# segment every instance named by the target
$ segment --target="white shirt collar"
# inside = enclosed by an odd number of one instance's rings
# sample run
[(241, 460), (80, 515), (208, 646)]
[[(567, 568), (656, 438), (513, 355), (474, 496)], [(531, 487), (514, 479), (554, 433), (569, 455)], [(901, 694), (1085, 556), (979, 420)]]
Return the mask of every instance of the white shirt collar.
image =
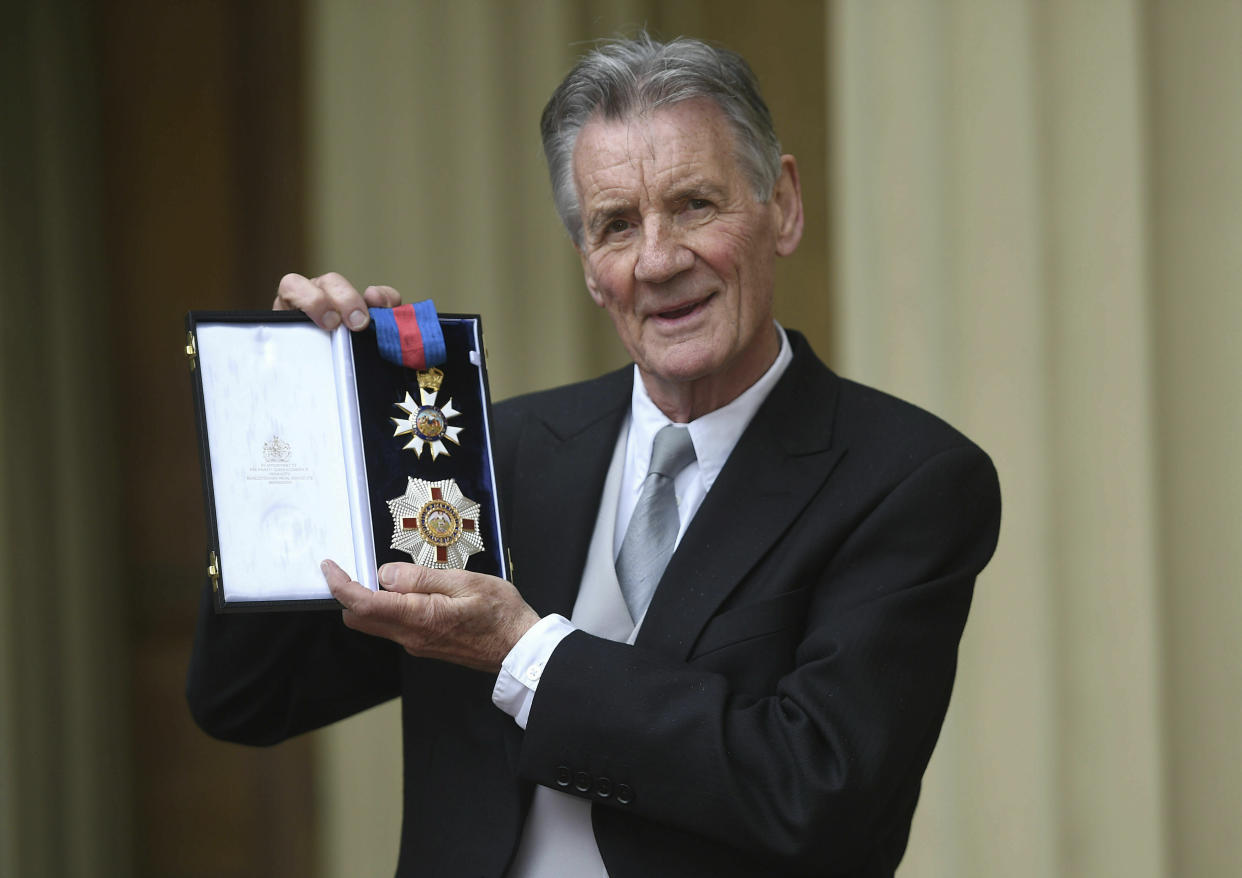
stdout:
[[(710, 489), (748, 424), (792, 360), (792, 350), (783, 328), (774, 321), (780, 340), (780, 349), (774, 362), (757, 381), (730, 403), (688, 423), (697, 458), (698, 474), (704, 493)], [(638, 370), (635, 365), (631, 412), (630, 441), (635, 454), (631, 461), (638, 473), (645, 474), (649, 465), (652, 446), (656, 432), (671, 422), (650, 398)]]

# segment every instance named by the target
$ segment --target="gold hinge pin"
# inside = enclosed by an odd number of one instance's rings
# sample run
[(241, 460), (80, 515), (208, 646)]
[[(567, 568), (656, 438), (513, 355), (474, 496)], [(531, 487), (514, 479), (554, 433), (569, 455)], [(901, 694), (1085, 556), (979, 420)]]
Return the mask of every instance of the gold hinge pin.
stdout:
[(213, 549), (209, 556), (208, 575), (211, 581), (214, 592), (218, 593), (220, 588), (220, 570), (217, 553)]

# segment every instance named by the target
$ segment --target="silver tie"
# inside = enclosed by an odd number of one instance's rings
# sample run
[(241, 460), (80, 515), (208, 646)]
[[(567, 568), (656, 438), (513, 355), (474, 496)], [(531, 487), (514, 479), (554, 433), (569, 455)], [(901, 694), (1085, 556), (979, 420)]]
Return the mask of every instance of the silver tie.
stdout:
[(679, 519), (673, 481), (679, 472), (697, 458), (688, 429), (670, 424), (662, 428), (654, 439), (650, 467), (615, 563), (618, 580), (632, 619), (637, 623), (642, 618), (672, 553), (679, 528)]

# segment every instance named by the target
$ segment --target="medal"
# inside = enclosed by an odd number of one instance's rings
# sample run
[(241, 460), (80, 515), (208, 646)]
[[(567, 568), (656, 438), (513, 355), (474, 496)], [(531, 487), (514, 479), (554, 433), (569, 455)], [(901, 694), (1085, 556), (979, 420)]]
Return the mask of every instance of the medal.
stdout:
[(458, 438), (462, 428), (448, 425), (447, 421), (460, 413), (453, 408), (451, 398), (442, 406), (437, 405), (437, 397), (443, 378), (443, 371), (437, 368), (417, 372), (421, 404), (415, 402), (407, 390), (403, 400), (394, 404), (408, 415), (404, 418), (391, 418), (395, 426), (394, 437), (410, 435), (409, 441), (402, 448), (415, 450), (416, 457), (421, 456), (424, 446), (429, 447), (432, 460), (449, 453), (442, 440), (446, 439), (460, 445)]
[(479, 504), (464, 496), (453, 479), (431, 482), (409, 477), (405, 494), (387, 501), (394, 523), (391, 547), (410, 554), (415, 564), (440, 569), (464, 569), (469, 556), (483, 549), (479, 526)]

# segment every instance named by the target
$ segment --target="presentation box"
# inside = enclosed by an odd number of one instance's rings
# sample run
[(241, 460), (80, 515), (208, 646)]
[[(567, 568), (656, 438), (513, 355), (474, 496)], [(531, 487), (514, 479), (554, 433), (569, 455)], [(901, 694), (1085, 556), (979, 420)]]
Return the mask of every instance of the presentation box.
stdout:
[(343, 327), (331, 332), (319, 328), (300, 312), (241, 312), (191, 311), (186, 318), (186, 352), (191, 367), (209, 543), (205, 564), (219, 612), (339, 607), (323, 579), (319, 562), (330, 557), (367, 588), (378, 590), (377, 567), (391, 561), (412, 561), (434, 567), (458, 567), (510, 578), (491, 450), (490, 398), (479, 315), (438, 314), (447, 359), (434, 368), (416, 371), (382, 359), (373, 327), (353, 334)]

